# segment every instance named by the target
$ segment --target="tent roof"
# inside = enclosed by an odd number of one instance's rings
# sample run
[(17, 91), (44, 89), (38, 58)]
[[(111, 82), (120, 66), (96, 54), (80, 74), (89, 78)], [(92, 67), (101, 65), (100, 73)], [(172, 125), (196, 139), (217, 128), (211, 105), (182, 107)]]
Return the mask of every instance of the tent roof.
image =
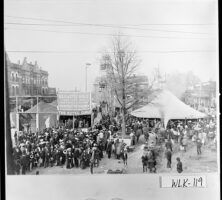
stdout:
[[(42, 113), (46, 112), (50, 113), (48, 112), (53, 113), (57, 113), (57, 106), (56, 102), (48, 103), (43, 102), (39, 102), (38, 105), (38, 110), (41, 114), (42, 111)], [(37, 111), (37, 105), (36, 105), (30, 109), (24, 112), (27, 113), (36, 113)]]
[(166, 122), (171, 119), (191, 119), (202, 118), (206, 116), (205, 114), (198, 111), (185, 104), (170, 92), (166, 90), (161, 90), (156, 93), (154, 97), (149, 104), (139, 109), (132, 112), (131, 111), (131, 115), (142, 118), (162, 118)]
[(162, 118), (160, 110), (155, 106), (151, 105), (147, 105), (143, 107), (132, 112), (131, 115), (136, 116), (134, 117), (147, 118)]

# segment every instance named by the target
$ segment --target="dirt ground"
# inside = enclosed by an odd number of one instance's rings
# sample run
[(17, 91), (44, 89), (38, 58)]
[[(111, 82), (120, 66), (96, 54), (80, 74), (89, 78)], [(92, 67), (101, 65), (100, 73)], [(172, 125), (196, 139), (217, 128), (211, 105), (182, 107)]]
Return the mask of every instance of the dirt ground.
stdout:
[[(172, 159), (172, 169), (166, 169), (166, 159), (163, 151), (157, 160), (157, 173), (177, 173), (176, 168), (176, 158), (180, 157), (181, 161), (183, 164), (183, 173), (216, 172), (217, 170), (217, 154), (216, 150), (214, 146), (209, 144), (202, 147), (202, 155), (198, 156), (196, 150), (196, 146), (191, 141), (188, 145), (187, 151), (183, 152), (179, 150), (178, 145), (174, 144)], [(94, 167), (94, 174), (102, 174), (106, 173), (110, 169), (114, 170), (118, 169), (120, 170), (124, 170), (124, 173), (129, 174), (134, 174), (143, 173), (141, 157), (143, 153), (143, 151), (141, 147), (144, 142), (143, 136), (141, 136), (140, 140), (136, 147), (134, 151), (128, 154), (128, 163), (127, 167), (124, 167), (123, 161), (115, 159), (113, 155), (109, 160), (105, 154), (104, 157), (101, 161), (99, 167)], [(65, 166), (61, 167), (53, 166), (55, 167), (41, 168), (35, 169), (31, 172), (26, 174), (35, 174), (38, 169), (40, 175), (61, 174), (86, 174), (90, 175), (90, 168), (82, 169), (78, 168), (66, 169)]]

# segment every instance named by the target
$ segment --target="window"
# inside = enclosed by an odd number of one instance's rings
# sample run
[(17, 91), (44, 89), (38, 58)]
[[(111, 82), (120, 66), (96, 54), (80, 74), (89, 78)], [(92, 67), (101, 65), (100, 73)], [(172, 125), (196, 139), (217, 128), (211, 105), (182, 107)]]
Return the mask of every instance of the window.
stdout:
[(18, 79), (18, 74), (16, 72), (15, 76), (15, 80), (17, 83)]
[(19, 87), (17, 86), (15, 86), (15, 95), (19, 95)]
[(14, 81), (14, 73), (12, 71), (11, 76), (12, 81)]
[(12, 86), (12, 96), (15, 96), (15, 88), (16, 87)]

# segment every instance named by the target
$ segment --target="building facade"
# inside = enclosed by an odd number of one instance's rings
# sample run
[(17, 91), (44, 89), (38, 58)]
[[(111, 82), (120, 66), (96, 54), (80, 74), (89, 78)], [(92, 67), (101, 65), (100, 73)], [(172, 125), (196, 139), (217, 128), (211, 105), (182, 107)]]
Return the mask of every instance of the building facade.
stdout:
[(55, 88), (49, 88), (48, 83), (48, 77), (49, 75), (47, 71), (43, 70), (38, 66), (37, 61), (34, 62), (36, 63), (29, 62), (28, 64), (26, 56), (21, 64), (19, 60), (17, 63), (12, 63), (7, 56), (8, 75), (8, 79), (9, 93), (10, 97), (19, 96), (31, 96), (40, 95), (44, 96), (49, 94), (49, 91), (55, 91)]
[[(117, 99), (113, 90), (109, 85), (106, 80), (107, 80), (105, 75), (98, 77), (95, 79), (94, 86), (94, 90), (92, 95), (93, 101), (95, 104), (99, 105), (106, 110), (110, 110), (114, 111), (115, 109), (116, 108), (121, 107)], [(133, 101), (137, 101), (139, 102), (134, 104), (131, 109), (133, 110), (145, 105), (148, 103), (148, 97), (149, 87), (148, 78), (147, 76), (139, 75), (134, 75), (128, 80), (132, 86), (129, 91), (127, 92), (131, 94), (126, 96), (128, 97), (126, 97), (128, 100), (133, 99)]]
[(193, 86), (187, 89), (185, 92), (183, 96), (183, 101), (187, 104), (191, 106), (196, 109), (204, 111), (204, 109), (215, 108), (216, 108), (216, 81), (207, 81), (209, 82), (204, 82)]

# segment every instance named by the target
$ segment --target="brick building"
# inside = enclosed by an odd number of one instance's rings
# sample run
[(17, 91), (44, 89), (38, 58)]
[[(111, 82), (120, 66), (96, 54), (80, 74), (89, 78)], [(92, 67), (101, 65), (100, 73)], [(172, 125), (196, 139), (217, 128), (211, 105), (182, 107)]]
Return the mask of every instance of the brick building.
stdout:
[(37, 61), (34, 62), (36, 63), (28, 62), (26, 56), (21, 64), (19, 60), (17, 63), (12, 63), (8, 57), (7, 55), (8, 75), (9, 89), (9, 93), (10, 97), (17, 96), (26, 96), (43, 95), (43, 96), (48, 94), (49, 90), (51, 91), (53, 90), (49, 88), (48, 83), (48, 77), (49, 75), (47, 71), (43, 70), (38, 66)]

